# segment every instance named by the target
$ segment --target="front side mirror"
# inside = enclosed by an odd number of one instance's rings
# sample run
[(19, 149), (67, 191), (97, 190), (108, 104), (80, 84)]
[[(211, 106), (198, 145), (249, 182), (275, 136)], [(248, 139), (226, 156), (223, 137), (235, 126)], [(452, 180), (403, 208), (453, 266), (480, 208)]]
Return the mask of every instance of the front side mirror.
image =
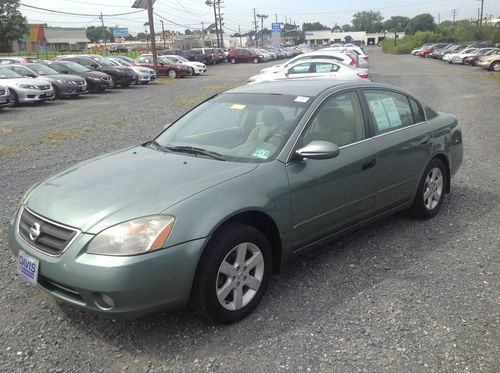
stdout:
[(69, 71), (67, 70), (62, 70), (61, 73), (64, 74), (69, 74)]
[(90, 65), (93, 69), (97, 69), (98, 67), (98, 65), (96, 64), (92, 64)]
[(313, 141), (305, 146), (299, 149), (295, 152), (297, 156), (303, 159), (307, 158), (312, 159), (329, 159), (337, 157), (339, 155), (340, 151), (339, 147), (335, 144), (330, 142), (324, 141)]
[(172, 123), (168, 123), (163, 126), (163, 130), (167, 129), (170, 125), (171, 126)]
[(159, 64), (160, 66), (164, 66), (166, 64), (164, 62), (160, 62)]
[(37, 76), (35, 74), (31, 73), (27, 73), (23, 76), (31, 78), (36, 78)]

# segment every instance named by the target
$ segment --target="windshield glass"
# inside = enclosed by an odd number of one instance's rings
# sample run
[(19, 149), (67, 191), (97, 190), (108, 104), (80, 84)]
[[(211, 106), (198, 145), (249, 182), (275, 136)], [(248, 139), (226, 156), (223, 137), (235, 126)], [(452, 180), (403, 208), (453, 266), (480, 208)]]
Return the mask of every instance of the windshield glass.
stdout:
[(185, 62), (190, 62), (189, 60), (181, 56), (175, 55), (177, 56), (168, 56), (168, 58), (174, 58), (180, 61)]
[(184, 146), (194, 147), (217, 153), (227, 160), (243, 162), (261, 162), (274, 157), (282, 146), (312, 100), (308, 97), (300, 97), (287, 95), (265, 94), (246, 94), (224, 93), (202, 104), (181, 118), (172, 125), (156, 138), (157, 143), (166, 150), (173, 147)]
[(58, 72), (44, 65), (40, 64), (31, 64), (27, 66), (32, 70), (38, 75), (44, 76), (45, 75), (56, 75), (59, 73)]
[(169, 64), (173, 64), (177, 63), (175, 62), (171, 59), (163, 56), (159, 58), (162, 62)]
[(84, 72), (91, 71), (91, 70), (77, 63), (73, 62), (65, 62), (64, 64), (58, 65), (60, 69), (59, 71), (64, 70), (68, 70), (72, 72)]
[(108, 66), (116, 66), (115, 64), (105, 58), (104, 58), (100, 56), (94, 56), (90, 58), (94, 59), (93, 60), (101, 64), (101, 65)]
[(117, 58), (113, 60), (117, 62), (121, 65), (124, 66), (131, 66), (132, 64), (127, 61), (120, 59)]
[(6, 68), (0, 67), (0, 79), (18, 78), (22, 78), (22, 76), (18, 74), (13, 71)]

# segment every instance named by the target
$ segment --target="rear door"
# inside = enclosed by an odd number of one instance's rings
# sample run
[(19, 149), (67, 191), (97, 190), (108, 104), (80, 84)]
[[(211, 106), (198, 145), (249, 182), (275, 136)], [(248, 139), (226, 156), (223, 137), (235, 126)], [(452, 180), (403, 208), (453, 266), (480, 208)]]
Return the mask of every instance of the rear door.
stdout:
[(377, 179), (377, 195), (375, 207), (376, 213), (407, 203), (413, 199), (420, 176), (431, 153), (431, 147), (432, 131), (426, 129), (425, 117), (421, 105), (414, 99), (396, 91), (381, 89), (363, 89), (371, 121), (375, 134), (373, 140), (377, 153), (376, 161)]

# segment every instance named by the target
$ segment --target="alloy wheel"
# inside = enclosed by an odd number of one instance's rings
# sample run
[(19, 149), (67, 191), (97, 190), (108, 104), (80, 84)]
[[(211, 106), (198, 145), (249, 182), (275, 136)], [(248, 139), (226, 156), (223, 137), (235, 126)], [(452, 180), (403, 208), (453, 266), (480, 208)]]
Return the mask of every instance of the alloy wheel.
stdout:
[(430, 170), (427, 176), (425, 181), (423, 197), (425, 206), (428, 210), (433, 210), (439, 203), (441, 199), (443, 191), (443, 185), (444, 185), (442, 172), (439, 168), (435, 167)]

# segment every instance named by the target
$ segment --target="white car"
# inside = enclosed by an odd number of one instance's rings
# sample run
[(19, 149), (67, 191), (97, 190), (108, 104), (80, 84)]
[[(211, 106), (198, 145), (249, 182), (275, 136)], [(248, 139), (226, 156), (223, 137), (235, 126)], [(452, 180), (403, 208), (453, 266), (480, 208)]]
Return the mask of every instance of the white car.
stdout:
[(133, 84), (147, 84), (157, 78), (156, 72), (154, 70), (147, 67), (139, 66), (134, 65), (118, 57), (109, 57), (107, 58), (118, 66), (123, 66), (131, 68), (137, 76), (137, 81)]
[(456, 64), (465, 64), (465, 59), (474, 55), (480, 51), (482, 49), (476, 48), (469, 48), (459, 53), (453, 55), (450, 61), (451, 63)]
[(54, 99), (55, 96), (53, 86), (48, 82), (43, 80), (32, 78), (25, 78), (11, 70), (0, 66), (0, 79), (1, 85), (6, 86), (9, 90), (13, 106), (22, 103), (41, 102)]
[(298, 55), (286, 62), (281, 64), (275, 65), (271, 67), (262, 69), (260, 72), (263, 74), (272, 73), (277, 73), (284, 69), (288, 68), (297, 62), (302, 61), (314, 59), (326, 59), (343, 63), (343, 64), (348, 65), (355, 66), (356, 62), (353, 58), (349, 56), (344, 53), (336, 51), (324, 51), (320, 50), (320, 51), (311, 52)]
[(178, 55), (161, 55), (163, 56), (159, 56), (159, 58), (166, 58), (174, 63), (189, 66), (192, 70), (192, 75), (199, 75), (206, 72), (207, 71), (207, 67), (204, 63), (198, 62), (190, 61), (183, 57)]
[(452, 53), (448, 53), (444, 55), (443, 56), (442, 61), (447, 62), (451, 64), (454, 57), (463, 53), (466, 53), (471, 52), (477, 50), (477, 48), (473, 47), (465, 47), (458, 51)]
[(339, 51), (344, 53), (348, 52), (352, 53), (356, 56), (357, 60), (357, 66), (361, 68), (368, 68), (369, 64), (368, 63), (368, 56), (362, 48), (358, 46), (350, 44), (349, 44), (342, 47), (332, 47), (320, 49), (320, 51)]
[(361, 72), (357, 69), (339, 62), (328, 59), (311, 59), (309, 60), (302, 60), (276, 73), (266, 73), (253, 76), (248, 80), (248, 84), (252, 84), (271, 81), (295, 78), (321, 78), (341, 80), (355, 80), (364, 79), (368, 80), (368, 74), (365, 72)]

